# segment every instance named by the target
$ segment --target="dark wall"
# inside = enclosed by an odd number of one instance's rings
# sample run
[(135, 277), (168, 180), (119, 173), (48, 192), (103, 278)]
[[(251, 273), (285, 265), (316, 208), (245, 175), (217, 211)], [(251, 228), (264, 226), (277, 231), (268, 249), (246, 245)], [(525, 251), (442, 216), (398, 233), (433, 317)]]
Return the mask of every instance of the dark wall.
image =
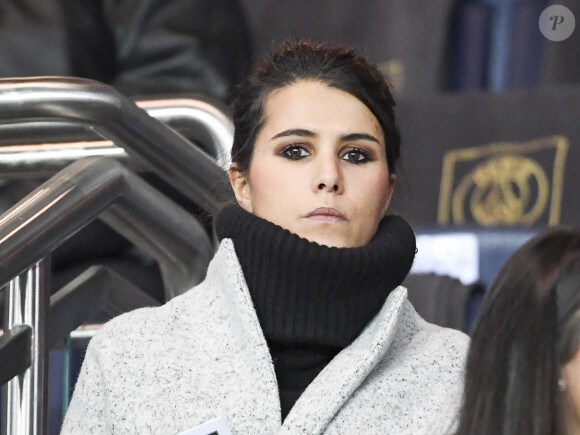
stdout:
[(580, 184), (580, 86), (562, 85), (504, 94), (482, 93), (443, 95), (427, 98), (401, 101), (398, 108), (403, 138), (403, 167), (392, 208), (409, 217), (415, 225), (502, 227), (519, 228), (559, 225), (578, 225), (580, 221), (580, 205), (577, 188)]
[(339, 1), (325, 0), (242, 0), (253, 35), (256, 59), (260, 58), (275, 45), (288, 38), (309, 38), (351, 46), (381, 68), (390, 77), (399, 95), (418, 96), (433, 92), (443, 86), (446, 67), (446, 55), (448, 35), (455, 0), (343, 0)]

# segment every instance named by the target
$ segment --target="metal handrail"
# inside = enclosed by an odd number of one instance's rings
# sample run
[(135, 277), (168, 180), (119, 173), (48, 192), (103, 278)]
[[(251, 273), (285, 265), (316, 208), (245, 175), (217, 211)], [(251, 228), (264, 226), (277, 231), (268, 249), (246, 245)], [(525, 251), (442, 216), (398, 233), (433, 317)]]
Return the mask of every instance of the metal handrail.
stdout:
[[(46, 182), (0, 217), (0, 287), (6, 283), (9, 296), (5, 304), (10, 314), (4, 318), (4, 334), (0, 354), (3, 364), (12, 345), (21, 348), (31, 341), (30, 366), (22, 372), (27, 363), (26, 358), (10, 367), (19, 374), (5, 386), (4, 427), (11, 433), (45, 433), (48, 331), (47, 325), (48, 285), (47, 266), (50, 252), (97, 216), (156, 259), (159, 265), (168, 299), (200, 282), (205, 274), (214, 247), (204, 229), (195, 218), (171, 202), (116, 161), (101, 157), (77, 161)], [(205, 144), (218, 163), (174, 130), (157, 120), (109, 86), (90, 80), (67, 78), (0, 79), (0, 129), (9, 142), (26, 130), (21, 127), (34, 125), (33, 134), (48, 129), (65, 134), (73, 129), (88, 129), (113, 142), (98, 141), (97, 149), (120, 155), (111, 145), (120, 145), (131, 157), (131, 162), (152, 170), (208, 212), (216, 214), (222, 203), (234, 198), (225, 173), (233, 130), (227, 116), (207, 103), (174, 98), (171, 111), (160, 102), (149, 102), (147, 110), (167, 122), (179, 123), (191, 118), (197, 120), (187, 133)], [(66, 293), (55, 307), (61, 310), (75, 302), (80, 295)], [(59, 333), (79, 321), (78, 317), (60, 326)], [(87, 146), (94, 151), (95, 141)]]
[[(191, 288), (202, 280), (215, 249), (204, 229), (195, 218), (168, 199), (115, 160), (103, 156), (76, 161), (40, 186), (0, 217), (0, 287), (7, 283), (8, 299), (5, 303), (4, 333), (0, 348), (0, 365), (5, 366), (10, 348), (21, 350), (30, 341), (31, 345), (26, 351), (31, 360), (10, 361), (7, 366), (17, 376), (4, 385), (3, 424), (8, 433), (21, 434), (44, 434), (46, 429), (47, 389), (47, 356), (49, 344), (48, 315), (48, 276), (47, 259), (52, 251), (73, 234), (98, 216), (117, 231), (150, 254), (158, 262), (168, 298)], [(55, 308), (67, 302), (54, 300)]]
[(230, 118), (217, 106), (217, 102), (209, 102), (200, 97), (194, 99), (178, 96), (171, 98), (136, 100), (135, 104), (147, 112), (150, 116), (168, 125), (196, 143), (202, 144), (209, 154), (214, 157), (218, 166), (224, 170), (228, 170), (231, 162), (230, 156), (233, 142), (234, 126)]
[[(223, 169), (210, 157), (178, 133), (152, 117), (110, 86), (89, 79), (41, 77), (37, 78), (0, 80), (0, 124), (34, 123), (51, 121), (70, 123), (87, 127), (122, 147), (139, 162), (143, 162), (165, 180), (210, 213), (216, 214), (223, 203), (233, 199), (233, 193)], [(197, 107), (200, 113), (210, 114), (200, 124), (212, 140), (226, 140), (227, 134), (216, 134), (208, 122), (214, 126), (223, 124), (217, 110), (211, 113), (210, 104), (203, 108)], [(156, 111), (160, 117), (169, 115), (152, 102), (148, 110)], [(187, 105), (184, 100), (175, 99), (175, 104)]]
[[(90, 130), (74, 124), (52, 121), (54, 122), (36, 122), (21, 124), (0, 125), (0, 178), (5, 179), (13, 179), (51, 176), (77, 159), (92, 156), (110, 156), (137, 170), (144, 169), (131, 160), (124, 149), (107, 140), (103, 140)], [(192, 142), (190, 146), (195, 147), (199, 145), (215, 159), (217, 165), (224, 170), (229, 169), (231, 149), (233, 138), (233, 124), (224, 109), (206, 101), (202, 97), (176, 96), (172, 98), (162, 98), (135, 100), (136, 105), (145, 110), (148, 114), (181, 133)]]
[(196, 219), (132, 173), (119, 163), (109, 158), (95, 157), (75, 162), (36, 189), (0, 217), (0, 285), (7, 283), (10, 279), (47, 255), (69, 237), (98, 216), (104, 221), (135, 244), (150, 253), (159, 263), (168, 298), (180, 293), (201, 281), (213, 252), (213, 245), (204, 229)]
[(81, 141), (53, 143), (9, 145), (0, 146), (0, 180), (13, 180), (37, 178), (49, 178), (75, 161), (84, 158), (101, 156), (114, 158), (136, 172), (144, 169), (143, 165), (131, 159), (124, 149), (115, 145), (112, 141), (102, 140)]
[[(47, 412), (48, 354), (47, 338), (48, 322), (47, 310), (49, 289), (49, 268), (50, 258), (45, 258), (33, 265), (24, 273), (14, 278), (7, 287), (8, 297), (5, 308), (5, 316), (4, 320), (5, 332), (11, 333), (18, 330), (22, 331), (23, 327), (30, 331), (30, 345), (27, 349), (13, 349), (20, 352), (24, 350), (31, 360), (28, 367), (12, 367), (20, 372), (16, 377), (9, 381), (3, 388), (2, 416), (3, 434), (45, 434)], [(6, 355), (0, 355), (3, 359), (0, 363), (4, 363)], [(19, 345), (24, 344), (21, 338)]]

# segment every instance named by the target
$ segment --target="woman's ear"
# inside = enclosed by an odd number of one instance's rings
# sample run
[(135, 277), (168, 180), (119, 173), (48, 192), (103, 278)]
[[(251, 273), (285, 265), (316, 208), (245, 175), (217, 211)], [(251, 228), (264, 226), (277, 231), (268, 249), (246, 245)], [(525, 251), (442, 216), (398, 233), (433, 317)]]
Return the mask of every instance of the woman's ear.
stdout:
[(388, 184), (389, 183), (387, 194), (387, 199), (384, 207), (383, 214), (386, 213), (387, 210), (390, 204), (392, 196), (394, 191), (396, 179), (396, 175), (394, 174), (389, 174)]
[(237, 201), (239, 205), (247, 211), (252, 213), (251, 196), (251, 192), (250, 187), (249, 180), (245, 172), (239, 170), (236, 163), (232, 163), (229, 170), (229, 179)]

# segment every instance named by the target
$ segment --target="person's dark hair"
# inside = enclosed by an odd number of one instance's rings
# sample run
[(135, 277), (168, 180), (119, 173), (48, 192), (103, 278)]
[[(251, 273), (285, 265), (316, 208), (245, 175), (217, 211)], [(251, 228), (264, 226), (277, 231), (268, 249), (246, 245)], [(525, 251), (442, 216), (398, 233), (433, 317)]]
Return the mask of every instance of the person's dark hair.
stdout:
[(558, 344), (558, 354), (560, 355), (561, 363), (565, 364), (571, 360), (578, 351), (580, 342), (580, 260), (575, 257), (563, 270), (558, 281), (557, 292), (559, 321), (562, 331)]
[(472, 332), (472, 339), (466, 365), (464, 399), (457, 434), (516, 434), (537, 435), (566, 433), (562, 403), (564, 398), (558, 386), (561, 367), (577, 352), (580, 332), (580, 229), (553, 231), (533, 239), (516, 251), (502, 268), (486, 294)]
[(235, 128), (232, 152), (232, 161), (237, 164), (237, 169), (245, 173), (249, 167), (253, 152), (255, 141), (264, 123), (264, 107), (267, 96), (273, 91), (292, 84), (300, 80), (317, 80), (331, 87), (336, 88), (351, 94), (367, 106), (377, 119), (382, 128), (385, 140), (386, 154), (389, 171), (393, 174), (400, 152), (400, 134), (395, 118), (394, 110), (395, 102), (388, 83), (377, 67), (371, 64), (352, 50), (339, 46), (333, 46), (305, 41), (283, 43), (281, 48), (260, 63), (256, 71), (241, 84), (232, 105), (232, 111)]

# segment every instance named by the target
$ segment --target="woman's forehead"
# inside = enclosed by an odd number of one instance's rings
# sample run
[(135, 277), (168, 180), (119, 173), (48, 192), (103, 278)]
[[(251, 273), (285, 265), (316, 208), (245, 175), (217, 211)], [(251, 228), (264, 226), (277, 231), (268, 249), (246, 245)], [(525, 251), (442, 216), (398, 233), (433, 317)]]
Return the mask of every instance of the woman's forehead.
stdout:
[(267, 96), (264, 108), (264, 121), (263, 128), (268, 130), (291, 129), (304, 129), (317, 133), (324, 128), (333, 128), (341, 134), (348, 134), (353, 132), (370, 134), (383, 138), (382, 129), (377, 119), (365, 104), (349, 93), (316, 80), (302, 80), (275, 90)]

